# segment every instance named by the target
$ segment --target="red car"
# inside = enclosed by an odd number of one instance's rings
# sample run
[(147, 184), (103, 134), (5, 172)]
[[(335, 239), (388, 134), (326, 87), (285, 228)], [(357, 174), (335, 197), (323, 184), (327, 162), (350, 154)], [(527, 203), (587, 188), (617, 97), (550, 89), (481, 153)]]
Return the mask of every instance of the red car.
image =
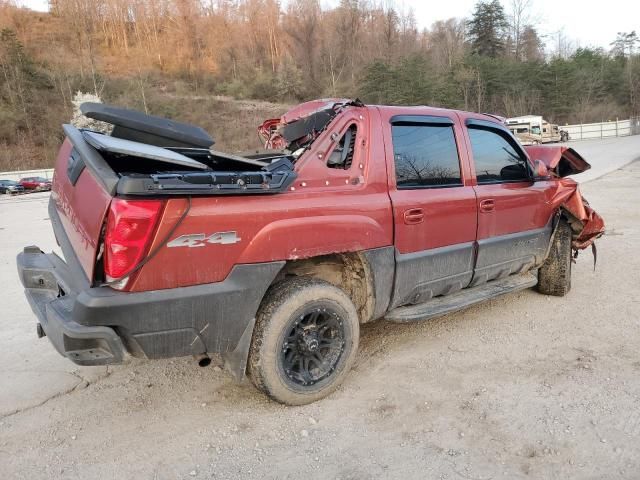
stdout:
[(19, 180), (19, 184), (24, 187), (25, 190), (38, 191), (47, 191), (51, 190), (52, 186), (52, 181), (43, 177), (27, 177)]
[(230, 373), (241, 380), (247, 372), (256, 387), (281, 403), (298, 405), (318, 400), (337, 388), (355, 360), (361, 324), (381, 318), (396, 322), (413, 322), (438, 316), (499, 295), (535, 286), (541, 293), (562, 296), (570, 290), (572, 254), (592, 244), (604, 231), (604, 222), (583, 200), (574, 181), (563, 177), (590, 168), (577, 152), (562, 145), (524, 149), (499, 119), (486, 115), (426, 107), (367, 106), (358, 101), (331, 99), (305, 103), (259, 127), (267, 150), (238, 155), (215, 151), (210, 136), (200, 128), (99, 104), (83, 104), (83, 114), (115, 125), (110, 136), (65, 125), (66, 138), (59, 152), (49, 210), (54, 232), (67, 261), (29, 246), (17, 257), (18, 268), (27, 296), (38, 321), (38, 336), (47, 336), (59, 352), (81, 366), (121, 363), (127, 354), (150, 359), (194, 355), (202, 366), (210, 363), (210, 354), (222, 354)]

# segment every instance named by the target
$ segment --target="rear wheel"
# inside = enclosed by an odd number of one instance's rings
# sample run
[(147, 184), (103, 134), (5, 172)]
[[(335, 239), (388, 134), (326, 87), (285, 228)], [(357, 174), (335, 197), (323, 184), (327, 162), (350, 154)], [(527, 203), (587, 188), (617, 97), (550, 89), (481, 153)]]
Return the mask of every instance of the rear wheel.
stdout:
[(257, 388), (279, 402), (290, 405), (301, 405), (310, 403), (325, 397), (338, 387), (351, 368), (357, 352), (359, 333), (358, 317), (353, 303), (342, 290), (322, 280), (299, 277), (279, 283), (269, 291), (258, 314), (250, 351), (248, 367), (250, 377)]
[(544, 294), (558, 296), (564, 296), (571, 290), (571, 267), (572, 261), (571, 256), (572, 230), (568, 223), (563, 220), (561, 220), (557, 227), (550, 249), (548, 256), (538, 273), (538, 291)]

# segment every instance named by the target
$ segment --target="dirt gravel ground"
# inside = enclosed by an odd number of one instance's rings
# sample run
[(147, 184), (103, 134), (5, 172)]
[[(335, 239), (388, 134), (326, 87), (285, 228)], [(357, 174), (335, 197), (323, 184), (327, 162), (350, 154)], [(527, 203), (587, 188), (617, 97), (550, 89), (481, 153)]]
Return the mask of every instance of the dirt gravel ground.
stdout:
[[(0, 200), (0, 280), (2, 287), (0, 353), (0, 479), (89, 478), (186, 479), (216, 478), (401, 479), (640, 479), (640, 282), (638, 249), (640, 242), (640, 161), (582, 186), (585, 195), (606, 220), (608, 234), (598, 242), (598, 264), (595, 272), (590, 254), (582, 253), (574, 268), (572, 292), (565, 298), (548, 297), (527, 289), (430, 322), (406, 325), (378, 322), (362, 328), (361, 350), (354, 370), (340, 390), (323, 401), (305, 407), (287, 408), (266, 399), (248, 385), (237, 385), (218, 367), (198, 368), (191, 358), (149, 362), (136, 360), (118, 367), (80, 368), (59, 356), (46, 339), (35, 338), (35, 320), (20, 290), (13, 257), (22, 246), (32, 242), (50, 250), (54, 245), (46, 213), (46, 193)], [(639, 136), (634, 147), (624, 146), (640, 156)]]

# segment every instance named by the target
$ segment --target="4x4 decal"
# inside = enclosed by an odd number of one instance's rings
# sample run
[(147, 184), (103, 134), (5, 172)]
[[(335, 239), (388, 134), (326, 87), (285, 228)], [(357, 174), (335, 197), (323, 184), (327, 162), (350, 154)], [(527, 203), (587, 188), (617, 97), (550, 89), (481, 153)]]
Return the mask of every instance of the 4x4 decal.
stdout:
[(205, 233), (197, 234), (189, 234), (180, 236), (167, 243), (167, 247), (202, 247), (208, 244), (234, 244), (240, 242), (241, 238), (237, 236), (237, 232), (233, 231), (229, 231), (225, 232), (218, 232), (207, 236)]

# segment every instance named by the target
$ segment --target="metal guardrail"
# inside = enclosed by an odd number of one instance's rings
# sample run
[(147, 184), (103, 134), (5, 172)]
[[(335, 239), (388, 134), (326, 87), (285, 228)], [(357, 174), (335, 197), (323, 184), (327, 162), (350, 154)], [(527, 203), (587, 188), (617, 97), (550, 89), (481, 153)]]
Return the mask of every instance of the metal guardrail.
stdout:
[(43, 177), (48, 179), (52, 179), (54, 170), (52, 169), (35, 169), (37, 170), (14, 171), (0, 172), (0, 179), (4, 180), (4, 179), (17, 181), (23, 178), (30, 177)]
[(561, 126), (560, 129), (565, 130), (569, 133), (571, 140), (594, 139), (599, 139), (613, 137), (619, 137), (640, 134), (640, 117), (636, 117), (625, 120), (619, 120), (607, 122), (584, 124), (571, 125)]

